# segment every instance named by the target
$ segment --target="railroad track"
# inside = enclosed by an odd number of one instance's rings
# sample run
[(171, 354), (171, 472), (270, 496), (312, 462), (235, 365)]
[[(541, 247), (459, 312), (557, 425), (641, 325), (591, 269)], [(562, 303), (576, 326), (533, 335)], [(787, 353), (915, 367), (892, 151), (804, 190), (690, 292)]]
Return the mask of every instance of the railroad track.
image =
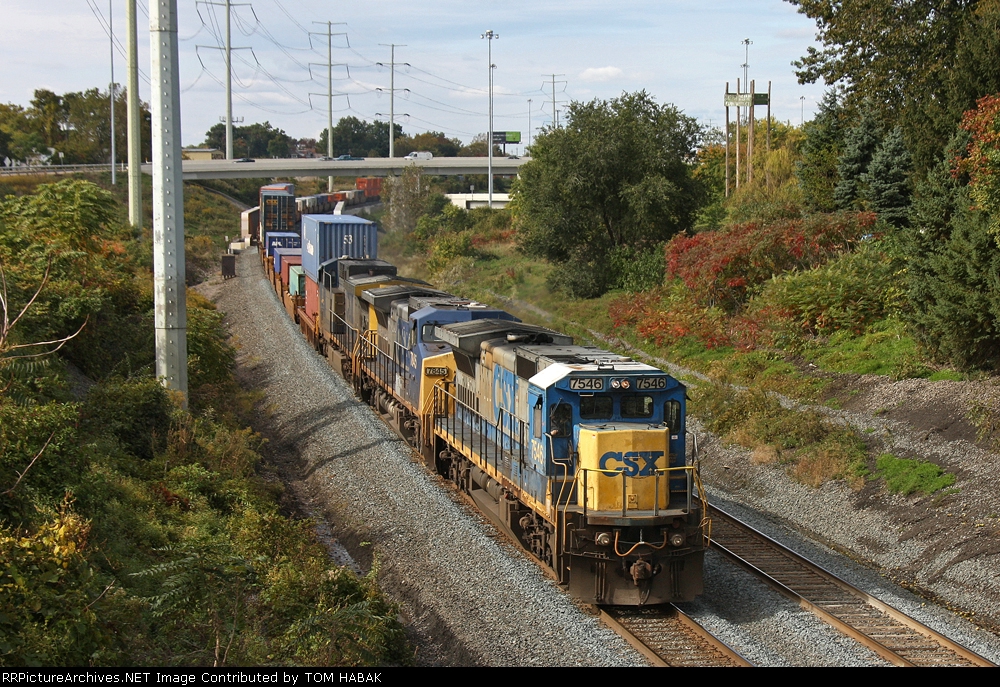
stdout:
[(665, 667), (750, 667), (750, 663), (673, 605), (650, 607), (606, 607), (600, 609), (602, 619), (621, 635), (655, 665)]
[(890, 663), (899, 666), (994, 666), (991, 662), (828, 572), (770, 538), (715, 507), (710, 505), (712, 545), (715, 549), (848, 636), (863, 644)]

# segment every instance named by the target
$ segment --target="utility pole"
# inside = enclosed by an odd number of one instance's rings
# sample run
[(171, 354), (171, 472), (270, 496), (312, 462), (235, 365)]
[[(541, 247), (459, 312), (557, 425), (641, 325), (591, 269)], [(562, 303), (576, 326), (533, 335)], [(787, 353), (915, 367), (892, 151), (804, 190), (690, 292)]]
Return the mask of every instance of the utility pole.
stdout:
[(224, 50), (225, 56), (226, 78), (226, 159), (231, 161), (234, 157), (233, 144), (232, 84), (232, 65), (231, 56), (232, 50), (247, 49), (250, 48), (234, 48), (231, 44), (231, 11), (233, 6), (245, 5), (250, 3), (241, 3), (235, 4), (230, 0), (224, 0), (224, 2), (214, 2), (207, 0), (197, 0), (205, 4), (225, 7), (225, 46), (221, 48), (217, 46), (197, 46)]
[(142, 228), (142, 184), (141, 169), (142, 155), (140, 99), (139, 95), (136, 0), (127, 0), (127, 103), (128, 113), (127, 126), (128, 160), (129, 212), (129, 222), (133, 228)]
[(556, 81), (556, 77), (561, 76), (566, 76), (563, 74), (543, 74), (542, 76), (550, 77), (549, 78), (551, 82), (552, 94), (552, 124), (553, 128), (558, 128), (558, 117), (556, 107), (557, 104), (555, 87), (557, 83), (567, 83), (564, 81)]
[(492, 210), (493, 184), (494, 181), (492, 172), (493, 150), (493, 70), (497, 67), (492, 63), (491, 50), (492, 40), (500, 38), (493, 30), (488, 30), (480, 36), (488, 41), (489, 85), (489, 130), (487, 142), (488, 148), (488, 207)]
[(527, 147), (524, 152), (527, 153), (527, 148), (530, 148), (531, 142), (531, 131), (532, 133), (531, 124), (531, 111), (532, 99), (528, 99), (528, 142)]
[(185, 272), (180, 93), (176, 0), (150, 0), (151, 94), (153, 157), (153, 242), (156, 375), (166, 387), (179, 393), (183, 407), (187, 406), (187, 350)]
[(109, 25), (111, 78), (110, 91), (111, 117), (110, 127), (111, 137), (110, 143), (111, 163), (111, 184), (116, 186), (116, 171), (115, 167), (116, 159), (115, 132), (115, 92), (116, 94), (114, 75), (114, 47), (112, 5), (110, 0), (109, 1), (109, 10), (108, 21)]
[[(335, 24), (329, 21), (325, 22), (314, 21), (313, 23), (321, 24), (325, 24), (327, 28), (326, 34), (328, 51), (327, 70), (327, 81), (328, 89), (327, 93), (328, 107), (327, 148), (327, 157), (333, 157), (333, 143), (332, 139), (333, 119), (333, 114), (332, 101), (334, 94), (332, 88), (332, 68), (334, 65), (332, 61), (332, 37), (335, 35), (347, 35), (343, 32), (336, 34), (332, 34), (332, 26)], [(334, 176), (328, 176), (328, 192), (333, 192)], [(314, 35), (311, 31), (309, 35)]]
[[(406, 47), (406, 44), (379, 44), (383, 46), (390, 47), (390, 86), (389, 90), (390, 94), (389, 133), (389, 158), (394, 158), (394, 96), (396, 90), (394, 86), (394, 69), (395, 65), (394, 58), (394, 47)], [(385, 66), (384, 63), (376, 63), (380, 66)], [(406, 91), (410, 89), (398, 89)], [(403, 64), (409, 66), (407, 62)]]

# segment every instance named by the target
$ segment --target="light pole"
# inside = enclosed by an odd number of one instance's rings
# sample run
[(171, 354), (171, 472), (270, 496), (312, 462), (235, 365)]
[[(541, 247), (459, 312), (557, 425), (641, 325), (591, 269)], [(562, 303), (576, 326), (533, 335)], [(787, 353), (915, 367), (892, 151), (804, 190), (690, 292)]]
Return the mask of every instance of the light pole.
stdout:
[(524, 152), (527, 156), (527, 149), (530, 148), (531, 142), (531, 109), (532, 99), (528, 99), (528, 142), (527, 146)]
[(800, 96), (800, 128), (804, 123), (804, 104), (805, 96)]
[(493, 143), (493, 70), (497, 67), (492, 63), (491, 50), (492, 40), (500, 38), (493, 30), (488, 30), (484, 33), (480, 37), (488, 40), (489, 86), (489, 128), (487, 144), (488, 146), (488, 207), (492, 210), (493, 181), (492, 168), (493, 153), (492, 149)]
[(116, 156), (115, 139), (115, 114), (114, 110), (115, 102), (114, 61), (114, 45), (112, 15), (112, 7), (111, 0), (109, 0), (109, 13), (108, 17), (110, 41), (111, 43), (110, 48), (111, 82), (110, 86), (111, 114), (110, 128), (111, 136), (110, 142), (111, 162), (111, 184), (116, 186), (116, 177), (115, 160)]

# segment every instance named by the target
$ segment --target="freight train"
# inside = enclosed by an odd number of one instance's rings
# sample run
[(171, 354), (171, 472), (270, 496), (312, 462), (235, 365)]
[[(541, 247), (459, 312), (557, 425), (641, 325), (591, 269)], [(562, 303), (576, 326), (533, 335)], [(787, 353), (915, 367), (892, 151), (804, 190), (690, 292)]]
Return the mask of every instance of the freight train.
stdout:
[(301, 217), (306, 214), (321, 214), (338, 212), (338, 208), (353, 207), (378, 200), (382, 191), (382, 179), (378, 177), (356, 178), (356, 189), (296, 197), (293, 183), (277, 183), (261, 187), (258, 206), (244, 211), (241, 216), (241, 236), (256, 245), (260, 242), (262, 228), (265, 232), (291, 232), (300, 230)]
[(301, 219), (302, 233), (262, 231), (262, 261), (274, 288), (310, 343), (413, 448), (431, 468), (453, 483), (501, 528), (515, 538), (575, 596), (588, 603), (612, 605), (648, 605), (690, 600), (702, 592), (703, 560), (709, 532), (696, 458), (688, 458), (684, 385), (659, 369), (595, 347), (575, 344), (571, 337), (544, 327), (527, 324), (500, 309), (441, 291), (424, 281), (398, 275), (396, 267), (377, 257), (377, 226), (352, 215), (305, 215)]

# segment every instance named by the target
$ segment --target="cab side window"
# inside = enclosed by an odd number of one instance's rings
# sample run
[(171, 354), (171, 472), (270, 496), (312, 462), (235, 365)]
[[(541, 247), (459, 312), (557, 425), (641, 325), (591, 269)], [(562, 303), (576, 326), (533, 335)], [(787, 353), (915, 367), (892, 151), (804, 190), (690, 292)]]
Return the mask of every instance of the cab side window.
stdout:
[(664, 422), (668, 427), (671, 433), (678, 433), (681, 428), (681, 405), (679, 401), (673, 400), (665, 402), (664, 409)]
[(552, 409), (550, 413), (550, 431), (552, 435), (563, 437), (569, 436), (571, 432), (572, 422), (572, 407), (567, 403), (557, 403)]

